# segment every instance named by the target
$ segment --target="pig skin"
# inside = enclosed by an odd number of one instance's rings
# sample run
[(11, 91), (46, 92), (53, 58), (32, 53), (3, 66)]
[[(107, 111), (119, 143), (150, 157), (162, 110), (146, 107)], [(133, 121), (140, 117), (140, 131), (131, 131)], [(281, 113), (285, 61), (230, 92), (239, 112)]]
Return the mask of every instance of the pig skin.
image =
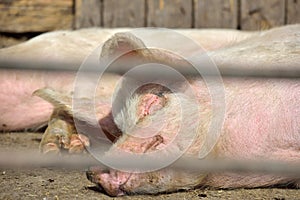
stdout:
[[(5, 131), (10, 131), (21, 130), (39, 127), (46, 124), (51, 114), (53, 107), (48, 103), (36, 97), (32, 97), (32, 93), (39, 88), (48, 87), (58, 90), (72, 92), (75, 74), (69, 72), (61, 73), (38, 71), (21, 71), (9, 69), (0, 69), (0, 101), (2, 102), (0, 106), (0, 130)], [(21, 44), (6, 48), (0, 49), (0, 61), (8, 59), (15, 60), (22, 60), (34, 62), (37, 61), (64, 61), (72, 63), (74, 70), (78, 69), (84, 60), (95, 48), (114, 34), (120, 32), (129, 31), (132, 29), (119, 28), (121, 29), (110, 29), (92, 28), (73, 31), (57, 31), (43, 34)], [(233, 30), (195, 30), (191, 30), (177, 29), (178, 32), (192, 38), (203, 46), (207, 50), (217, 49), (236, 42), (240, 41), (257, 34), (256, 32), (244, 32)], [(108, 79), (102, 84), (103, 92), (107, 94), (115, 88), (111, 85), (114, 85), (116, 81), (113, 77), (113, 81)]]

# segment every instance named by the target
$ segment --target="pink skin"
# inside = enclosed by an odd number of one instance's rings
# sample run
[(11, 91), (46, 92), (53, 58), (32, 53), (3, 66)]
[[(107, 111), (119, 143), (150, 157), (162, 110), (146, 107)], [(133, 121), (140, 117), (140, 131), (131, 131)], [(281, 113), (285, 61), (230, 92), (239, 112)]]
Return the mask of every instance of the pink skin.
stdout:
[(74, 75), (69, 73), (46, 72), (32, 71), (3, 70), (2, 70), (0, 71), (0, 101), (2, 102), (0, 108), (0, 129), (5, 131), (16, 130), (21, 130), (39, 126), (45, 124), (51, 115), (53, 108), (51, 104), (37, 97), (32, 96), (33, 91), (48, 86), (67, 91), (71, 91)]
[[(251, 160), (260, 159), (268, 159), (285, 161), (290, 162), (300, 162), (300, 156), (300, 82), (296, 79), (276, 79), (242, 78), (224, 78), (226, 101), (226, 109), (225, 120), (221, 135), (216, 146), (211, 153), (211, 156), (218, 158), (241, 159)], [(263, 175), (252, 174), (248, 175), (230, 173), (216, 174), (196, 174), (188, 171), (182, 172), (175, 172), (171, 169), (163, 169), (158, 171), (146, 173), (129, 173), (113, 170), (105, 170), (104, 172), (98, 168), (91, 168), (87, 175), (92, 182), (96, 183), (111, 196), (121, 196), (127, 193), (154, 193), (168, 191), (175, 191), (178, 189), (186, 189), (206, 185), (214, 187), (230, 188), (243, 187), (255, 187), (268, 186), (276, 184), (297, 183), (297, 179), (283, 176)], [(200, 120), (209, 122), (210, 97), (207, 89), (204, 83), (201, 79), (195, 79), (190, 81), (198, 96), (202, 115)], [(111, 150), (112, 154), (116, 147), (123, 150), (137, 153), (142, 151), (145, 142), (149, 144), (149, 138), (144, 139), (125, 135), (121, 142), (117, 142)], [(167, 126), (156, 134), (162, 137), (161, 145), (157, 145), (150, 150), (163, 149), (174, 135), (169, 133), (176, 132), (176, 126), (175, 122), (169, 121)], [(151, 110), (151, 106), (155, 106), (157, 99), (147, 93), (141, 94), (141, 102), (148, 98), (148, 103), (140, 103), (140, 110)], [(200, 130), (198, 138), (185, 154), (197, 157), (198, 148), (201, 143), (201, 132), (206, 130)], [(205, 129), (208, 125), (204, 122), (199, 125)], [(172, 114), (168, 113), (167, 116), (175, 115), (173, 109)], [(153, 180), (157, 181), (153, 185)]]
[(158, 96), (154, 94), (146, 94), (142, 100), (141, 98), (141, 105), (138, 107), (142, 109), (137, 112), (141, 113), (139, 114), (140, 118), (144, 117), (150, 114), (151, 114), (157, 110), (161, 109), (163, 107), (164, 103), (164, 102), (161, 97)]
[[(46, 87), (54, 88), (54, 90), (66, 92), (66, 94), (70, 94), (73, 89), (74, 85), (75, 72), (57, 72), (35, 71), (4, 70), (0, 70), (0, 102), (2, 102), (0, 108), (0, 130), (9, 131), (21, 130), (38, 127), (42, 125), (46, 125), (53, 110), (53, 106), (46, 101), (38, 97), (31, 95), (35, 90)], [(101, 86), (97, 88), (97, 96), (107, 102), (112, 95), (116, 83), (119, 79), (120, 75), (108, 74), (102, 78)], [(105, 112), (109, 113), (109, 108), (108, 106)]]
[[(36, 90), (45, 87), (49, 87), (57, 90), (71, 92), (73, 89), (74, 73), (66, 72), (23, 71), (0, 69), (0, 100), (1, 104), (0, 109), (0, 130), (5, 131), (13, 131), (34, 128), (46, 124), (52, 112), (53, 107), (49, 103), (31, 95)], [(130, 31), (130, 29), (85, 29), (74, 31), (60, 31), (43, 34), (39, 36), (21, 44), (6, 48), (0, 50), (0, 60), (22, 60), (34, 62), (37, 61), (62, 61), (74, 64), (74, 69), (78, 69), (83, 60), (100, 44), (105, 41), (114, 34), (118, 32)], [(179, 32), (193, 39), (201, 44), (203, 48), (209, 50), (218, 49), (230, 44), (243, 40), (257, 33), (243, 32), (232, 30), (181, 30)], [(112, 85), (113, 81), (107, 79), (102, 83), (104, 89), (100, 93), (107, 96), (111, 95), (114, 87)], [(153, 34), (153, 38), (160, 39), (160, 32)]]

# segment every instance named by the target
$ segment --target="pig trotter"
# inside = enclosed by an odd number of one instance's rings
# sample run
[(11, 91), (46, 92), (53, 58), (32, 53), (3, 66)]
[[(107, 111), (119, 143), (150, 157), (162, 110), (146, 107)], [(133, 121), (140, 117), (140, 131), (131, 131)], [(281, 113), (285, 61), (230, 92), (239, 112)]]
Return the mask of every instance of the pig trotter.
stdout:
[(74, 123), (73, 119), (72, 104), (72, 100), (70, 96), (60, 92), (53, 90), (50, 88), (43, 88), (36, 91), (32, 94), (40, 97), (49, 102), (55, 107), (49, 121), (48, 126), (43, 136), (42, 140), (40, 144), (40, 151), (45, 154), (51, 153), (58, 154), (64, 151), (72, 154), (85, 152), (85, 147), (91, 146), (90, 145), (89, 139), (85, 136), (81, 134), (77, 133)]
[(79, 134), (73, 134), (71, 137), (71, 139), (69, 149), (69, 153), (73, 154), (76, 153), (81, 153), (85, 151), (85, 147), (91, 146), (90, 145), (89, 140), (85, 135)]
[(77, 153), (81, 153), (85, 151), (85, 147), (89, 146), (90, 145), (89, 140), (86, 136), (77, 133), (75, 128), (74, 125), (60, 119), (55, 119), (55, 118), (51, 120), (50, 121), (48, 127), (45, 132), (43, 136), (42, 140), (40, 144), (40, 151), (45, 154), (51, 153), (58, 154), (64, 151), (67, 151), (72, 154)]

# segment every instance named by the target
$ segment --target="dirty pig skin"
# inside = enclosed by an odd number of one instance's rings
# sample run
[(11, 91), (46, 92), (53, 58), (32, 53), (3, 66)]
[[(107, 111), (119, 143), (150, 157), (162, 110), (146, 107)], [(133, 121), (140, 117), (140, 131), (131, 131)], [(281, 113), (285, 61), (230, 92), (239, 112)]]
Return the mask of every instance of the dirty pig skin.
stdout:
[[(279, 160), (295, 163), (300, 161), (300, 82), (299, 78), (300, 60), (300, 25), (292, 25), (261, 32), (243, 32), (227, 30), (208, 30), (196, 31), (182, 30), (181, 34), (185, 34), (203, 45), (209, 52), (212, 58), (221, 71), (231, 66), (241, 69), (255, 69), (267, 67), (265, 77), (243, 76), (236, 77), (224, 76), (225, 105), (226, 111), (223, 125), (217, 143), (207, 156), (212, 158), (253, 160), (258, 159), (268, 159)], [(142, 86), (126, 100), (118, 114), (114, 117), (102, 122), (104, 126), (108, 123), (106, 132), (121, 130), (113, 139), (114, 143), (107, 155), (122, 151), (126, 152), (141, 153), (163, 150), (170, 143), (175, 149), (180, 147), (171, 141), (178, 128), (180, 106), (175, 97), (181, 96), (185, 104), (184, 108), (190, 112), (189, 123), (196, 125), (197, 133), (191, 145), (184, 154), (188, 156), (198, 158), (198, 152), (213, 115), (210, 95), (204, 80), (199, 76), (190, 74), (188, 81), (196, 95), (197, 104), (200, 108), (196, 109), (188, 105), (193, 105), (183, 92), (173, 92), (164, 87), (153, 84)], [(201, 186), (208, 186), (221, 188), (260, 187), (281, 184), (293, 184), (299, 188), (299, 179), (294, 177), (273, 175), (228, 173), (212, 173), (206, 174), (166, 168), (151, 172), (141, 173), (131, 173), (110, 169), (103, 169), (99, 167), (91, 167), (87, 173), (88, 179), (95, 183), (107, 193), (112, 196), (119, 196), (127, 194), (151, 194), (176, 191), (180, 189), (190, 189)], [(1, 69), (0, 97), (1, 103), (0, 110), (2, 114), (0, 118), (1, 130), (19, 130), (39, 126), (47, 122), (53, 110), (58, 106), (39, 97), (43, 95), (31, 96), (33, 92), (41, 88), (50, 88), (44, 95), (52, 95), (55, 100), (61, 93), (70, 99), (75, 73), (65, 72), (22, 71)], [(62, 37), (60, 32), (46, 34), (20, 45), (0, 50), (0, 58), (6, 58), (31, 57), (30, 51), (40, 56), (57, 58), (62, 55), (69, 55), (71, 59), (77, 49), (73, 42), (86, 30), (67, 32), (67, 41)], [(101, 36), (102, 32), (106, 34), (103, 41), (109, 38), (107, 49), (112, 51), (123, 45), (145, 45), (134, 37), (128, 37), (127, 33), (117, 33), (107, 30), (98, 31), (77, 41), (82, 45), (74, 64), (74, 68), (78, 67), (83, 59), (96, 45), (94, 39)], [(111, 108), (109, 102), (121, 75), (117, 73), (107, 73), (102, 80), (101, 87), (97, 88), (96, 95), (99, 100), (99, 107), (104, 106), (103, 112), (98, 113), (99, 122), (109, 113)], [(150, 139), (137, 138), (133, 136), (131, 132), (139, 133), (139, 129), (131, 127), (140, 127), (146, 122), (150, 121), (154, 122), (159, 121), (162, 113), (166, 116), (165, 126)], [(131, 54), (140, 60), (155, 61), (172, 65), (182, 61), (163, 51), (150, 51), (150, 55), (141, 51), (136, 51)], [(44, 47), (48, 38), (54, 38), (52, 48), (61, 53), (53, 55), (53, 51)], [(275, 71), (281, 71), (284, 76), (280, 77), (268, 77), (268, 69), (271, 73)], [(113, 47), (109, 46), (115, 39), (117, 44), (122, 37), (122, 44)], [(198, 122), (194, 115), (199, 115), (202, 119)], [(90, 144), (85, 137), (83, 145)], [(180, 83), (174, 83), (177, 87), (181, 87)], [(67, 106), (69, 102), (61, 102)], [(125, 120), (122, 116), (129, 116)], [(116, 127), (111, 126), (112, 121)]]

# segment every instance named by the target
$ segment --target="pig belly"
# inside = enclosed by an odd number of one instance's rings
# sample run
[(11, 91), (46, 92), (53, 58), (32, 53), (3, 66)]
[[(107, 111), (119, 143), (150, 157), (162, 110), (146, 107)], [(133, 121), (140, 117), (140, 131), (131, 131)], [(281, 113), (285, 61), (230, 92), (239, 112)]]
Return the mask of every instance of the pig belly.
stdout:
[(5, 70), (1, 70), (0, 75), (0, 114), (1, 112), (0, 121), (0, 130), (6, 131), (19, 130), (38, 127), (44, 124), (46, 124), (52, 112), (53, 108), (51, 104), (39, 98), (31, 95), (36, 90), (47, 86), (66, 91), (71, 91), (73, 75), (65, 73), (54, 73), (38, 71), (29, 71)]
[[(0, 126), (0, 131), (14, 131), (34, 128), (38, 128), (43, 125), (46, 125), (53, 110), (53, 106), (46, 101), (38, 97), (31, 95), (35, 90), (46, 87), (65, 93), (67, 95), (71, 95), (71, 93), (74, 89), (74, 81), (76, 76), (76, 72), (66, 72), (62, 71), (56, 72), (38, 70), (34, 71), (26, 70), (0, 70)], [(96, 91), (96, 97), (101, 101), (108, 101), (111, 97), (117, 81), (119, 80), (120, 76), (115, 74), (106, 74), (102, 76)], [(89, 75), (87, 73), (87, 81), (89, 79)], [(90, 83), (86, 82), (87, 86)]]
[[(214, 151), (217, 152), (217, 158), (249, 160), (272, 160), (292, 162), (300, 162), (300, 79), (258, 79), (254, 78), (248, 79), (231, 78), (224, 80), (226, 93), (226, 111), (224, 124), (220, 139)], [(205, 184), (216, 187), (232, 188), (241, 187), (252, 187), (267, 186), (291, 181), (294, 178), (288, 177), (268, 175), (224, 173), (222, 174), (210, 174), (207, 178)]]

